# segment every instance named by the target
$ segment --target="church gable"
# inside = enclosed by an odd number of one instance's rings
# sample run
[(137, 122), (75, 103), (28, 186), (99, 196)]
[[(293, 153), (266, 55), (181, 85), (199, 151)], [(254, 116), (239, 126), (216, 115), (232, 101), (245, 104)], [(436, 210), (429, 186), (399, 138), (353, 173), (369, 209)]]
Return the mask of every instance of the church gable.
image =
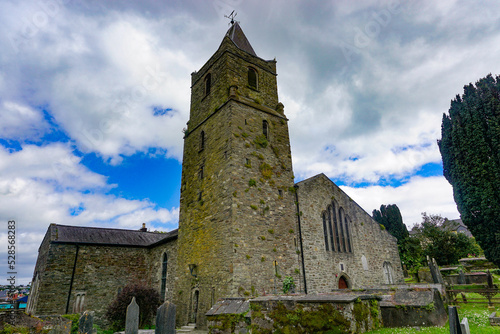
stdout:
[[(304, 262), (308, 292), (326, 292), (345, 287), (359, 288), (382, 284), (402, 283), (403, 279), (400, 261), (395, 238), (382, 229), (365, 211), (344, 192), (322, 173), (296, 184), (299, 204), (299, 213), (302, 235)], [(389, 280), (387, 274), (389, 270), (391, 275)]]

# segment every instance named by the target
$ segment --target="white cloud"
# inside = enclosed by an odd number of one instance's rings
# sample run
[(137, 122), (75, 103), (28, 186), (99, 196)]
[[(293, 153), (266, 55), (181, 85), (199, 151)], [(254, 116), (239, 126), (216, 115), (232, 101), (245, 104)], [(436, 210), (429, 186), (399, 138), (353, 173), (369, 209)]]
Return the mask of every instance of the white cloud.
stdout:
[(364, 188), (356, 188), (345, 186), (340, 187), (371, 215), (374, 208), (379, 210), (381, 205), (396, 204), (402, 213), (403, 221), (410, 229), (416, 223), (421, 223), (421, 213), (426, 212), (429, 214), (439, 214), (450, 219), (456, 219), (460, 217), (453, 199), (453, 191), (451, 186), (444, 177), (412, 177), (407, 183), (399, 187), (383, 186), (372, 186)]
[[(48, 126), (44, 120), (41, 112), (25, 105), (10, 101), (4, 101), (0, 105), (0, 132), (3, 138), (19, 140), (37, 138), (48, 130)], [(0, 92), (2, 91), (0, 83)]]

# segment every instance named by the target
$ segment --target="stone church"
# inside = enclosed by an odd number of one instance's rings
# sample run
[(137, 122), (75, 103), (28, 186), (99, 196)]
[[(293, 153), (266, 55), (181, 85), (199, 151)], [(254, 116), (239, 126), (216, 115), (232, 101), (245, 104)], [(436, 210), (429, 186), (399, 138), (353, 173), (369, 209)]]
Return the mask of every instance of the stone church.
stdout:
[(125, 285), (136, 282), (156, 288), (164, 300), (169, 300), (177, 304), (177, 326), (195, 322), (200, 327), (206, 327), (205, 314), (220, 297), (251, 297), (280, 293), (285, 277), (292, 277), (296, 283), (296, 292), (310, 294), (327, 293), (338, 289), (370, 287), (404, 282), (396, 241), (355, 202), (326, 176), (321, 174), (294, 184), (287, 116), (278, 98), (276, 62), (258, 57), (236, 21), (225, 35), (218, 49), (202, 68), (192, 74), (190, 118), (185, 132), (178, 229), (167, 233), (149, 233), (144, 226), (139, 230), (79, 227), (51, 224), (40, 247), (32, 283), (32, 291), (27, 309), (30, 314), (40, 315), (76, 313), (91, 309), (102, 320), (108, 306)]

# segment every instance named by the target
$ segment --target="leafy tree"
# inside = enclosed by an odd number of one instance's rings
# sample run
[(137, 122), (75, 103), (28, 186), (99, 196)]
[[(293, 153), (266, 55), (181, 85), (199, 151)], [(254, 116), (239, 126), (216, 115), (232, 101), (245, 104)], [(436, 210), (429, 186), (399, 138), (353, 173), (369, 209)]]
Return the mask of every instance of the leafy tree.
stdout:
[(457, 264), (459, 259), (465, 257), (469, 254), (473, 253), (477, 254), (481, 251), (473, 239), (468, 237), (461, 233), (457, 233), (447, 230), (445, 226), (449, 220), (438, 215), (427, 215), (425, 212), (421, 215), (423, 220), (421, 225), (416, 225), (413, 230), (417, 232), (416, 236), (420, 241), (423, 251), (424, 258), (427, 256), (434, 258), (439, 265), (453, 264)]
[(458, 210), (461, 214), (461, 219), (475, 237), (489, 260), (500, 267), (500, 76), (494, 78), (491, 74), (475, 83), (475, 87), (472, 83), (464, 87), (464, 94), (452, 100), (448, 115), (444, 114), (442, 121), (442, 138), (438, 142), (443, 161), (444, 175), (453, 187), (454, 197)]
[(126, 286), (123, 289), (112, 302), (108, 307), (106, 318), (112, 323), (111, 327), (115, 330), (123, 330), (125, 327), (126, 309), (131, 302), (133, 297), (135, 297), (140, 310), (139, 319), (139, 328), (144, 328), (144, 327), (152, 324), (152, 319), (155, 314), (157, 309), (161, 303), (159, 294), (157, 290), (138, 283), (134, 283)]
[(373, 210), (372, 215), (375, 221), (376, 221), (380, 224), (384, 225), (388, 232), (392, 235), (397, 238), (399, 244), (403, 240), (409, 236), (409, 234), (406, 226), (403, 222), (402, 216), (399, 209), (396, 204), (390, 204), (388, 205), (381, 205), (380, 210)]

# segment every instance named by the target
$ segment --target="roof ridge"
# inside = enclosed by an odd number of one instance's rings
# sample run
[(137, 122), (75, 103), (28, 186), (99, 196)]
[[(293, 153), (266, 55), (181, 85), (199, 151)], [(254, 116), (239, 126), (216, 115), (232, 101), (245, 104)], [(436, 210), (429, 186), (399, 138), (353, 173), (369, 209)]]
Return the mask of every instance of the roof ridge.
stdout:
[[(156, 234), (161, 231), (156, 232), (152, 231), (145, 231), (128, 229), (116, 228), (107, 227), (83, 226), (66, 225), (60, 224), (51, 224), (52, 226), (59, 227), (59, 226), (64, 227), (90, 229), (110, 230), (117, 231), (138, 232), (145, 233), (154, 233)], [(173, 229), (173, 230), (165, 232), (163, 233), (169, 233), (174, 231), (178, 229)]]

